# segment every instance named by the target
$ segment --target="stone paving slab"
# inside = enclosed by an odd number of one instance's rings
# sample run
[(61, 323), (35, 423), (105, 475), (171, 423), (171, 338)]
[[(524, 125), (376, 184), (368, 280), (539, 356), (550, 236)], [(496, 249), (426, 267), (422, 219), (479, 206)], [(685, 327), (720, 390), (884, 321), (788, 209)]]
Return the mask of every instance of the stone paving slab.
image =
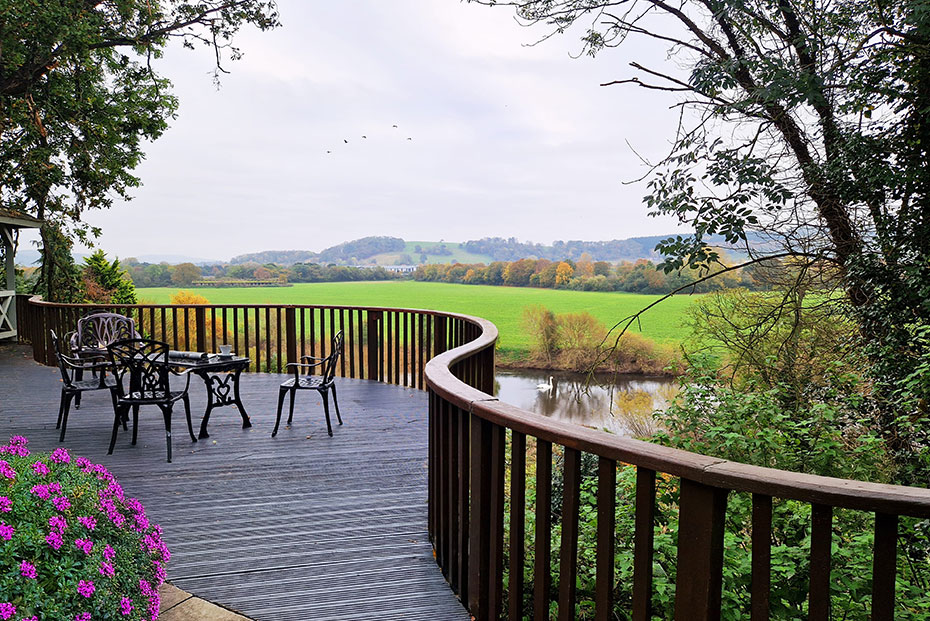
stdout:
[(166, 582), (159, 589), (161, 600), (161, 607), (159, 621), (252, 621), (246, 617), (234, 612), (192, 595)]

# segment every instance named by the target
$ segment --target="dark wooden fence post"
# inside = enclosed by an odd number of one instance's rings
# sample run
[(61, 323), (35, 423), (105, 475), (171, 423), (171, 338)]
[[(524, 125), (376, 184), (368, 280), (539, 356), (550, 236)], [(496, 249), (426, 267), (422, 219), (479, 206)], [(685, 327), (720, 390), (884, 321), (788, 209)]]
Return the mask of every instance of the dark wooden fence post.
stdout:
[(196, 306), (195, 311), (196, 337), (196, 351), (201, 352), (205, 352), (207, 348), (206, 345), (206, 310), (204, 306)]
[(678, 553), (675, 607), (675, 621), (719, 621), (721, 612), (721, 602), (724, 524), (726, 507), (727, 490), (708, 486), (686, 479), (681, 479), (678, 543), (677, 548)]
[(289, 306), (285, 308), (285, 337), (286, 361), (288, 364), (293, 363), (298, 363), (297, 330), (296, 311), (294, 306)]
[(447, 350), (447, 318), (442, 316), (436, 316), (434, 319), (434, 352), (434, 356), (441, 354)]
[(380, 325), (383, 315), (382, 311), (377, 311), (369, 310), (367, 314), (367, 335), (368, 361), (366, 379), (372, 379), (381, 380), (380, 368), (381, 350)]

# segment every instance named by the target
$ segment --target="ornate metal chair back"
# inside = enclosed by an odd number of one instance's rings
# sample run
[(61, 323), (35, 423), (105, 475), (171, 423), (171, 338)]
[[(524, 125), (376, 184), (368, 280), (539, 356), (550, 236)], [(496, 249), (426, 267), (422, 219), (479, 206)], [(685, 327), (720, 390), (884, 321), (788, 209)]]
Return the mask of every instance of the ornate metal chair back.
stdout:
[(81, 348), (104, 349), (112, 343), (121, 340), (140, 338), (135, 329), (134, 320), (128, 317), (115, 313), (94, 313), (78, 320), (76, 335), (71, 340), (72, 348), (77, 349)]
[[(131, 399), (157, 400), (166, 398), (170, 395), (168, 358), (169, 344), (149, 339), (123, 339), (110, 344), (107, 349), (111, 360), (114, 364), (114, 373), (119, 396)], [(128, 374), (128, 392), (124, 379)]]
[[(71, 387), (73, 382), (72, 375), (66, 363), (66, 358), (61, 349), (61, 341), (53, 329), (50, 333), (55, 353), (57, 365), (61, 374), (62, 380), (67, 387)], [(69, 342), (75, 333), (72, 332), (65, 335), (65, 342)]]
[(332, 383), (335, 376), (337, 366), (339, 358), (342, 354), (343, 350), (343, 333), (340, 329), (332, 339), (332, 346), (331, 351), (324, 366), (323, 373), (323, 385), (328, 385)]

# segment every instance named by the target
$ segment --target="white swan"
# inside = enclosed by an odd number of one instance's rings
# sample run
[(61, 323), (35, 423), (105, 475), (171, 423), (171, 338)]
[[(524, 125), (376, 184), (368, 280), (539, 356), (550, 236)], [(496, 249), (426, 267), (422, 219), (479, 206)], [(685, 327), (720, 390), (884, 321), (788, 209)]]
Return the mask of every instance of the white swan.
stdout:
[(553, 387), (553, 376), (549, 375), (548, 383), (541, 383), (536, 386), (539, 391), (552, 391)]

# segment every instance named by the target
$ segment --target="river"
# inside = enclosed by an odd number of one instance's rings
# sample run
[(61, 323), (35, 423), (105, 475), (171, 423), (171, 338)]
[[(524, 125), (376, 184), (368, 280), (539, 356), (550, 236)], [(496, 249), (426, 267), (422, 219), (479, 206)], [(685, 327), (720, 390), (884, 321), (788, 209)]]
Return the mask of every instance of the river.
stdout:
[[(597, 383), (586, 385), (587, 376), (579, 373), (537, 371), (533, 370), (497, 370), (494, 394), (503, 402), (557, 419), (626, 436), (639, 437), (652, 434), (656, 425), (652, 414), (665, 408), (678, 390), (675, 379), (660, 377), (626, 376), (606, 374), (596, 376)], [(537, 388), (541, 384), (548, 384), (551, 376), (551, 389)]]

